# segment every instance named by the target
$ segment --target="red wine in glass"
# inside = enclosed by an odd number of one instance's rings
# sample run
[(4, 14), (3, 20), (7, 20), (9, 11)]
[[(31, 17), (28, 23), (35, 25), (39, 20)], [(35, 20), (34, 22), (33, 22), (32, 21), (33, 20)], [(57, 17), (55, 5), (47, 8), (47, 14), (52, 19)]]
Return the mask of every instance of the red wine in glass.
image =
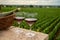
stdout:
[(18, 23), (19, 25), (24, 19), (24, 17), (15, 17), (15, 19)]
[(25, 21), (31, 26), (38, 20), (35, 18), (26, 18)]

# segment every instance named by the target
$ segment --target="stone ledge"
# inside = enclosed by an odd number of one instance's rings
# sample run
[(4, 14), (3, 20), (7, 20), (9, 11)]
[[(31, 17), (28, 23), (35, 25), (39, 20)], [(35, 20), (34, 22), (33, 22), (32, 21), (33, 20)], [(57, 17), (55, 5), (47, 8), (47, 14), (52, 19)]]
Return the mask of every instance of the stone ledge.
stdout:
[[(45, 34), (40, 32), (30, 31), (36, 34), (36, 35), (33, 37), (32, 38), (29, 38), (25, 35), (27, 32), (29, 32), (29, 30), (26, 29), (22, 29), (22, 28), (14, 27), (14, 26), (11, 26), (8, 30), (5, 30), (5, 31), (0, 31), (0, 40), (26, 40), (29, 39), (29, 40), (48, 40), (48, 34)], [(23, 33), (22, 34), (18, 34), (19, 36), (17, 37), (17, 34), (14, 31), (16, 31), (17, 28), (23, 30)], [(23, 34), (23, 35), (22, 35)]]

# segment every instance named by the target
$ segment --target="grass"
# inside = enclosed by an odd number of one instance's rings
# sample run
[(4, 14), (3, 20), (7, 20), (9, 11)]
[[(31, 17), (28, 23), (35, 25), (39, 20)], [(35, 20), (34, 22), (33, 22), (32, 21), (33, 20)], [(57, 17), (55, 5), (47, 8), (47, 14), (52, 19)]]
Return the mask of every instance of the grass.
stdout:
[(16, 7), (2, 7), (1, 10), (3, 12), (8, 12), (14, 9), (16, 9)]
[(21, 11), (28, 12), (34, 12), (39, 13), (39, 16), (45, 16), (43, 15), (50, 16), (60, 16), (60, 8), (21, 8), (20, 12)]

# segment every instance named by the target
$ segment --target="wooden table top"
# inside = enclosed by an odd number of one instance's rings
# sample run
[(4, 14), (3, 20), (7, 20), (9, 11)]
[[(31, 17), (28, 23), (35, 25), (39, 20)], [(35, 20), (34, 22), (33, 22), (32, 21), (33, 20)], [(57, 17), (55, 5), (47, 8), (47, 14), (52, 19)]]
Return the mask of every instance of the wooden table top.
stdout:
[[(48, 34), (46, 34), (39, 32), (32, 31), (25, 29), (20, 28), (12, 26), (10, 26), (12, 27), (7, 30), (1, 31), (0, 32), (0, 40), (48, 40)], [(32, 37), (28, 37), (27, 34), (29, 32), (36, 34)], [(19, 30), (20, 30), (20, 31), (19, 32)], [(21, 32), (21, 30), (22, 30), (22, 31)]]

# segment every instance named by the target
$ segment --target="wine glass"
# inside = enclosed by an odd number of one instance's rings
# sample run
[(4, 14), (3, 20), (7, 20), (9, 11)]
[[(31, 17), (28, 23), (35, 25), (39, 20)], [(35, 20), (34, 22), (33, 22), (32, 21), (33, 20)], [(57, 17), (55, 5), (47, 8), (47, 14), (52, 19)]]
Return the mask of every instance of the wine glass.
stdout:
[(25, 16), (25, 20), (30, 27), (30, 32), (29, 32), (25, 34), (29, 37), (31, 37), (36, 36), (34, 35), (36, 34), (31, 31), (32, 27), (32, 26), (37, 20), (37, 13), (26, 13)]
[(16, 15), (15, 19), (19, 25), (20, 28), (20, 23), (23, 21), (25, 17), (24, 18), (24, 13), (22, 12), (17, 12)]
[[(24, 20), (24, 13), (22, 12), (16, 12), (15, 16), (16, 14), (15, 21), (17, 21), (17, 22), (19, 26), (17, 27), (20, 27), (20, 23)], [(23, 34), (23, 30), (20, 28), (15, 28), (14, 30), (16, 31), (14, 31), (16, 34), (17, 39), (18, 38), (20, 33), (22, 36)]]

